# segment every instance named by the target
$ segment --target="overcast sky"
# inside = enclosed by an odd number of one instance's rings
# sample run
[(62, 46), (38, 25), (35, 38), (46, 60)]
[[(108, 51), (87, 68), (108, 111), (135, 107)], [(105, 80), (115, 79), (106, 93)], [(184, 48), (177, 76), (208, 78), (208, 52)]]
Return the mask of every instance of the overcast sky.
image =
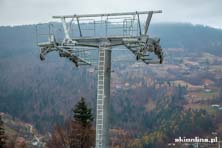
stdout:
[(46, 22), (52, 21), (51, 16), (55, 15), (72, 14), (95, 13), (123, 12), (131, 11), (150, 10), (156, 10), (158, 9), (163, 10), (163, 14), (156, 14), (152, 21), (155, 22), (186, 22), (196, 24), (201, 24), (219, 28), (222, 28), (222, 0), (0, 0), (0, 26), (5, 25), (11, 25), (30, 24)]

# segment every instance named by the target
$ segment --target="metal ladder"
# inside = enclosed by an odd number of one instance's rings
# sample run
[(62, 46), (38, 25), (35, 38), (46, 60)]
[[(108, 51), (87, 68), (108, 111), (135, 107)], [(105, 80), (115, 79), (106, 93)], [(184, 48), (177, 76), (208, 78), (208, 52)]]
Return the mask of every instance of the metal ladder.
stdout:
[(97, 94), (97, 111), (96, 128), (96, 148), (101, 148), (105, 147), (103, 145), (104, 142), (102, 141), (104, 140), (103, 138), (104, 118), (104, 109), (103, 111), (104, 105), (104, 83), (105, 65), (105, 53), (104, 49), (100, 49), (99, 52), (99, 56), (98, 71), (98, 75)]

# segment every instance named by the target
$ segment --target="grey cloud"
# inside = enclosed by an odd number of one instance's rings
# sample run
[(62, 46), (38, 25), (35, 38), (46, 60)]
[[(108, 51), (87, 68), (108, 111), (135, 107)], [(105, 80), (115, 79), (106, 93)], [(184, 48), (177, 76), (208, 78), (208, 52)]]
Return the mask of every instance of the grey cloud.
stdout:
[(31, 23), (46, 22), (51, 20), (51, 16), (53, 15), (81, 13), (91, 13), (114, 12), (129, 11), (157, 9), (162, 9), (164, 13), (154, 17), (153, 21), (162, 22), (190, 22), (196, 24), (203, 24), (218, 27), (222, 27), (222, 12), (220, 7), (222, 6), (222, 0), (211, 0), (213, 1), (205, 0), (22, 0), (18, 1), (8, 0), (0, 0), (0, 25), (4, 25), (21, 24)]

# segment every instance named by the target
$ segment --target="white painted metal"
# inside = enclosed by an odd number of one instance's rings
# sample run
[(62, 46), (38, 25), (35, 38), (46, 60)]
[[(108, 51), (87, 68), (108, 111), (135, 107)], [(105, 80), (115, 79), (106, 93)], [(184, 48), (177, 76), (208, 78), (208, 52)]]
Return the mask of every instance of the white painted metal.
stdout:
[(70, 37), (69, 32), (66, 21), (64, 17), (62, 17), (61, 20), (63, 26), (65, 37), (65, 38), (70, 40)]
[(162, 13), (162, 10), (158, 10), (154, 11), (139, 11), (133, 12), (117, 13), (111, 13), (95, 14), (90, 14), (78, 15), (74, 14), (76, 15), (71, 15), (57, 16), (53, 16), (53, 18), (74, 18), (79, 17), (77, 18), (90, 17), (96, 17), (111, 16), (119, 16), (130, 15), (145, 14), (149, 14), (150, 12), (155, 13)]

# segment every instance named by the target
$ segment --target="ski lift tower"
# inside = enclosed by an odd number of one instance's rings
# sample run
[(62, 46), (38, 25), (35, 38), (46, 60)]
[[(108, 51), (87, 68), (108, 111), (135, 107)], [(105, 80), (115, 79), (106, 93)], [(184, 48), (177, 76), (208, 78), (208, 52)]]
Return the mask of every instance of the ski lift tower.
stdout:
[[(97, 58), (97, 76), (98, 74), (97, 85), (96, 126), (96, 148), (109, 148), (109, 127), (110, 89), (111, 61), (111, 57), (112, 47), (117, 46), (123, 46), (135, 55), (136, 60), (144, 62), (146, 64), (161, 64), (163, 61), (163, 53), (160, 44), (160, 38), (151, 38), (148, 34), (148, 30), (152, 16), (156, 13), (163, 13), (160, 9), (157, 11), (150, 11), (132, 12), (118, 13), (96, 14), (73, 15), (53, 16), (54, 19), (58, 19), (61, 21), (64, 32), (59, 35), (64, 34), (64, 39), (59, 41), (54, 32), (50, 31), (49, 32), (48, 42), (37, 43), (40, 48), (40, 59), (44, 60), (46, 54), (53, 51), (57, 51), (61, 57), (65, 57), (74, 63), (76, 67), (83, 65), (93, 65), (94, 63), (90, 61), (91, 56), (88, 51), (94, 50), (98, 51)], [(157, 59), (150, 58), (150, 54), (154, 55)], [(144, 17), (145, 22), (143, 24), (140, 19)]]

